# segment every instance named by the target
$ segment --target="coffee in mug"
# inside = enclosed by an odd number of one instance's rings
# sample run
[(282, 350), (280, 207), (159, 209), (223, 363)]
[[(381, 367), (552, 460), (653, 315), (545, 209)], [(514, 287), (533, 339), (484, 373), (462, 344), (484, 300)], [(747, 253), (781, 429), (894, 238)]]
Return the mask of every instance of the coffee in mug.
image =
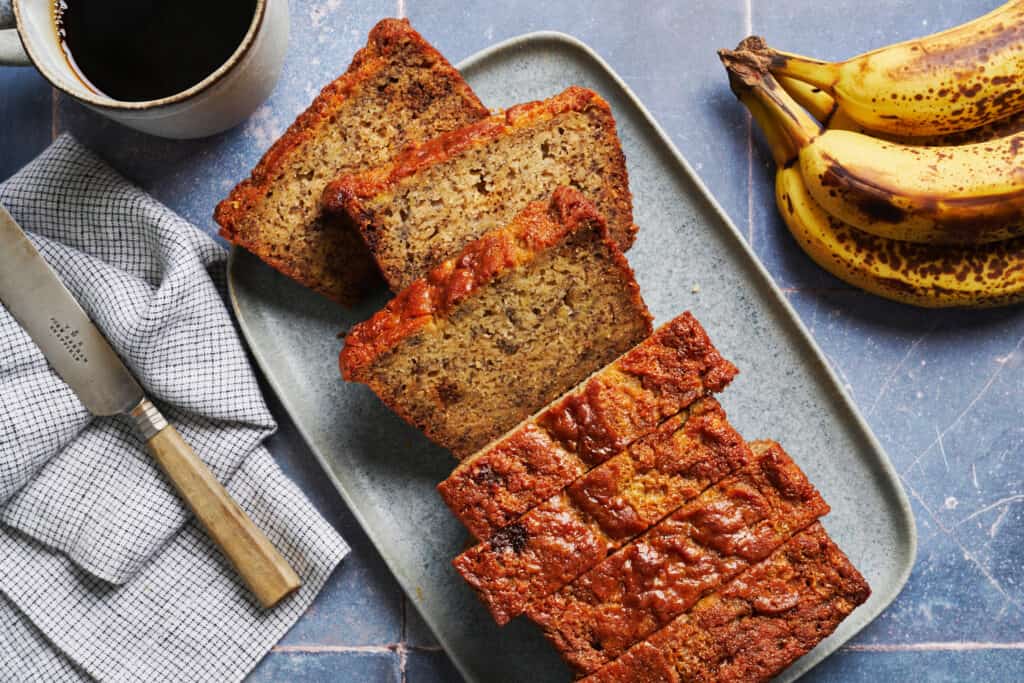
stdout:
[(256, 8), (256, 0), (86, 0), (61, 0), (55, 5), (54, 19), (63, 50), (70, 65), (85, 85), (97, 93), (121, 101), (143, 101), (160, 99), (188, 89), (201, 81), (227, 62), (244, 38), (252, 22)]
[(15, 27), (10, 28), (10, 16), (0, 12), (0, 66), (34, 65), (59, 92), (118, 122), (144, 132), (169, 138), (194, 138), (215, 134), (240, 123), (270, 95), (285, 60), (288, 37), (288, 0), (13, 0)]

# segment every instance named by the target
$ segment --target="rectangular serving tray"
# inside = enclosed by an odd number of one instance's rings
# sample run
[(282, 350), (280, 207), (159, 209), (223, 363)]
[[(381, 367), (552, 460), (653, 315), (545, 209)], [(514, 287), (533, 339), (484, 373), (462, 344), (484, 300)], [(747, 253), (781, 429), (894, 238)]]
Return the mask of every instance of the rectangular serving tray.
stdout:
[[(611, 103), (626, 154), (640, 237), (627, 255), (658, 325), (685, 310), (693, 311), (724, 355), (741, 368), (740, 376), (720, 397), (733, 423), (747, 439), (777, 438), (809, 475), (833, 508), (824, 525), (870, 582), (873, 596), (819, 646), (788, 669), (778, 680), (795, 680), (870, 622), (895, 598), (909, 576), (916, 552), (915, 526), (906, 496), (888, 459), (802, 323), (736, 229), (647, 110), (606, 63), (583, 43), (562, 33), (539, 32), (502, 42), (457, 65), (483, 101), (493, 108), (548, 97), (575, 83), (594, 89)], [(388, 298), (382, 293), (352, 310), (343, 310), (281, 276), (248, 253), (235, 248), (228, 268), (231, 299), (243, 332), (263, 372), (320, 463), (460, 672), (471, 682), (526, 681), (533, 683), (570, 680), (570, 673), (536, 629), (523, 618), (499, 629), (449, 563), (466, 546), (468, 535), (443, 504), (434, 487), (454, 467), (454, 460), (385, 408), (365, 386), (342, 382), (337, 368), (338, 332), (367, 317)]]

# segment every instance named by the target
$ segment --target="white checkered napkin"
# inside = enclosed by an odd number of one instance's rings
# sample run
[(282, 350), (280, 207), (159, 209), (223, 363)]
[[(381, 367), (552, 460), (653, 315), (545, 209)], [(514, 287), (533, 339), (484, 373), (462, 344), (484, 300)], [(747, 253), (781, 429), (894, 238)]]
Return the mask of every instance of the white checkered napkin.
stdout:
[(0, 531), (0, 681), (60, 683), (69, 681), (209, 683), (230, 683), (241, 680), (308, 607), (348, 548), (262, 448), (257, 448), (226, 485), (231, 494), (277, 546), (303, 579), (304, 586), (271, 611), (262, 609), (239, 582), (234, 572), (195, 523), (190, 523), (128, 583), (117, 587), (102, 583), (71, 563), (68, 559), (15, 532)]
[(92, 418), (50, 368), (24, 332), (0, 305), (0, 681), (226, 682), (240, 681), (304, 612), (349, 548), (280, 470), (260, 442), (275, 428), (222, 301), (225, 253), (213, 241), (112, 171), (69, 137), (62, 137), (36, 160), (0, 187), (0, 201), (11, 211), (168, 417), (301, 576), (304, 586), (272, 610), (263, 610), (195, 522), (189, 522), (182, 506), (124, 418)]
[[(221, 296), (226, 252), (196, 228), (138, 189), (66, 135), (11, 179), (0, 185), (0, 201), (14, 216), (138, 378), (148, 394), (223, 482), (275, 427)], [(68, 556), (92, 575), (116, 584), (126, 582), (185, 523), (186, 510), (124, 418), (92, 418), (11, 316), (0, 308), (0, 521)]]

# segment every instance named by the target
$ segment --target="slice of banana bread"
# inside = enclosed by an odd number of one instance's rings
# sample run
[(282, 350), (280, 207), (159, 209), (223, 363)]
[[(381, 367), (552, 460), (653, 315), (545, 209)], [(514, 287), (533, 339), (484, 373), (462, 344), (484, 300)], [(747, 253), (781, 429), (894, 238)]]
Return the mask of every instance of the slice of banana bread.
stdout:
[(406, 145), (461, 127), (485, 117), (489, 114), (457, 71), (409, 25), (408, 20), (384, 19), (371, 30), (367, 45), (357, 52), (347, 72), (327, 86), (263, 157), (248, 179), (240, 183), (216, 208), (215, 217), (222, 237), (246, 249), (286, 275), (340, 303), (351, 304), (366, 287), (380, 280), (376, 267), (357, 230), (338, 216), (326, 215), (320, 209), (321, 194), (328, 181), (341, 173), (351, 173), (387, 161)]
[(604, 559), (613, 550), (620, 547), (709, 486), (746, 464), (751, 458), (747, 445), (728, 423), (723, 409), (714, 398), (705, 398), (665, 422), (656, 432), (636, 442), (627, 450), (600, 465), (543, 504), (530, 510), (514, 523), (499, 530), (490, 539), (457, 556), (452, 565), (477, 592), (498, 624), (504, 624), (535, 602), (565, 586)]
[(524, 104), (406, 150), (390, 163), (356, 175), (344, 176), (331, 183), (324, 192), (324, 206), (330, 210), (343, 211), (357, 224), (393, 291), (402, 289), (440, 262), (457, 254), (465, 244), (506, 223), (528, 203), (547, 198), (556, 187), (566, 185), (582, 190), (606, 218), (612, 236), (624, 252), (632, 244), (636, 232), (624, 158), (609, 105), (593, 91), (572, 87), (549, 100)]
[(825, 639), (857, 607), (867, 600), (871, 591), (866, 581), (817, 521), (774, 552), (768, 559), (751, 567), (720, 590), (702, 599), (689, 611), (584, 681), (588, 683), (675, 683), (687, 681), (767, 682)]
[[(594, 672), (690, 608), (703, 595), (718, 588), (750, 566), (765, 559), (786, 540), (828, 512), (828, 506), (793, 460), (774, 442), (751, 443), (755, 459), (738, 472), (722, 480), (557, 593), (529, 606), (527, 613), (572, 668), (582, 674)], [(656, 490), (645, 495), (655, 497), (661, 494)]]
[(545, 202), (532, 202), (505, 227), (488, 233), (397, 295), (381, 312), (351, 329), (339, 360), (345, 379), (367, 383), (389, 407), (459, 458), (466, 457), (528, 416), (650, 334), (651, 320), (629, 265), (608, 233), (601, 215), (577, 190), (562, 186)]
[(485, 540), (535, 506), (541, 504), (590, 469), (616, 455), (638, 439), (657, 430), (659, 424), (703, 396), (725, 389), (738, 370), (721, 356), (698, 321), (687, 311), (664, 325), (643, 342), (505, 436), (462, 462), (437, 488), (446, 504), (477, 538)]

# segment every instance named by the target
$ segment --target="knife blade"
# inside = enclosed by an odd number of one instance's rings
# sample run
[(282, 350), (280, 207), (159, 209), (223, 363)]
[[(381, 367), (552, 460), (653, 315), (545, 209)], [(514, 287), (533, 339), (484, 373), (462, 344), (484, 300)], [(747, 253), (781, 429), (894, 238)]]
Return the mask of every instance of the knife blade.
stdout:
[(59, 376), (69, 385), (90, 412), (99, 416), (130, 414), (148, 449), (190, 509), (264, 607), (270, 608), (302, 585), (300, 579), (289, 564), (228, 493), (205, 464), (160, 413), (112, 347), (5, 208), (0, 205), (0, 301), (24, 329)]
[(140, 403), (144, 395), (141, 387), (112, 348), (56, 274), (35, 248), (8, 212), (0, 205), (0, 300), (37, 345), (56, 372), (73, 390), (88, 410), (95, 415), (106, 416), (127, 412)]

